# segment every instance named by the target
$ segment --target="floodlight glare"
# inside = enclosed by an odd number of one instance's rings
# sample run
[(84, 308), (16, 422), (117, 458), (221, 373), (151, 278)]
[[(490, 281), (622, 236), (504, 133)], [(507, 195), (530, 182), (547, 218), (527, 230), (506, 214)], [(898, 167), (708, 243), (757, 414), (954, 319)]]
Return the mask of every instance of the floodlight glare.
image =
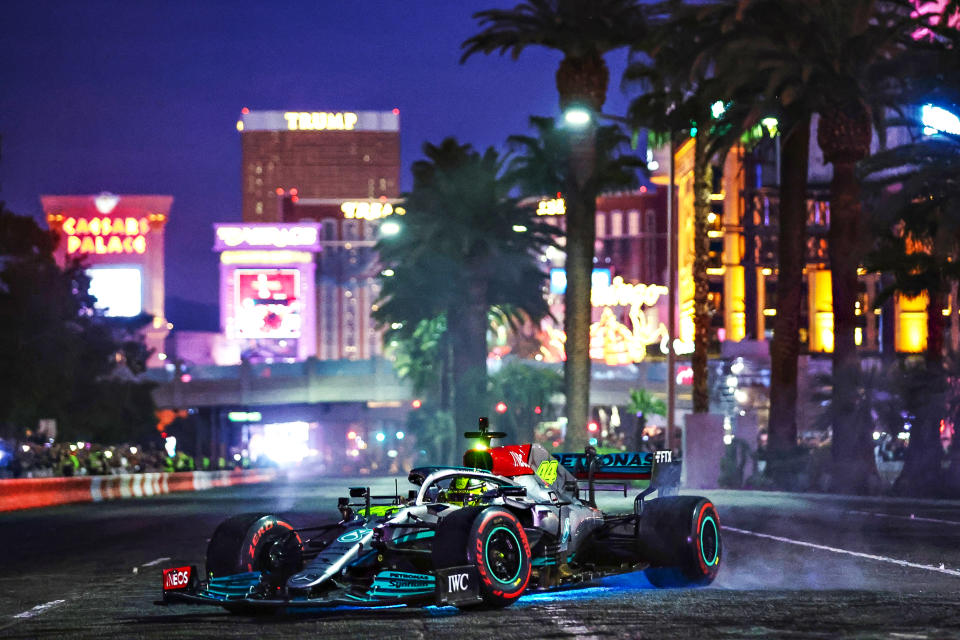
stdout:
[(921, 106), (921, 120), (924, 127), (924, 135), (933, 135), (939, 133), (947, 133), (955, 135), (960, 135), (960, 117), (957, 115), (945, 109), (929, 104)]

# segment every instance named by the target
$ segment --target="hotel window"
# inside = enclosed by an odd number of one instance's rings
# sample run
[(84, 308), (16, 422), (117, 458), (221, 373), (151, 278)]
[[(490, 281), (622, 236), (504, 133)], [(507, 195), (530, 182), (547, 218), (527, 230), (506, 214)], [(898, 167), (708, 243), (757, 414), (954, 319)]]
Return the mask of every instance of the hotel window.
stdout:
[(638, 211), (633, 210), (628, 213), (628, 235), (633, 236), (640, 236), (640, 215)]
[(622, 212), (618, 211), (614, 211), (611, 215), (611, 231), (610, 235), (613, 237), (621, 237), (623, 234), (622, 220), (623, 216)]
[(603, 211), (596, 214), (596, 237), (601, 238), (606, 236), (606, 215)]

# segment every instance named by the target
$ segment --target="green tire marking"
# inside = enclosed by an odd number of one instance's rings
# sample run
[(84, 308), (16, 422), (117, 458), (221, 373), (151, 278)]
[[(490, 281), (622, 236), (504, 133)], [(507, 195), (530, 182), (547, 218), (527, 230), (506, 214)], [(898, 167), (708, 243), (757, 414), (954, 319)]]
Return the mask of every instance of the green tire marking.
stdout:
[[(708, 515), (705, 519), (700, 531), (700, 549), (702, 558), (707, 566), (713, 566), (718, 561), (719, 549), (719, 534), (716, 523), (712, 517)], [(704, 551), (704, 546), (703, 535), (707, 522), (709, 522), (714, 531), (715, 539), (715, 543), (713, 551), (713, 559), (708, 560)]]
[[(514, 541), (517, 547), (518, 555), (521, 547), (518, 539), (510, 529), (502, 526), (498, 526), (491, 531), (487, 538), (484, 551), (487, 568), (491, 567), (491, 564), (489, 560), (489, 548), (488, 544), (491, 538), (497, 531), (502, 530), (508, 533)], [(490, 570), (490, 575), (498, 582), (505, 584), (509, 584), (515, 581), (520, 574), (522, 566), (522, 558), (521, 558), (517, 568), (516, 574), (510, 579), (505, 581), (500, 579)]]

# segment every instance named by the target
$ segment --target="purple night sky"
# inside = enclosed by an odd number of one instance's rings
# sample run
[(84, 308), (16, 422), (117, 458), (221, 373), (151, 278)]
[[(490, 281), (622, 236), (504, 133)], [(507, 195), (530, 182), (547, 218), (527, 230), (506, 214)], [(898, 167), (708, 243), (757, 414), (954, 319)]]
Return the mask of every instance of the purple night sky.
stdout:
[[(401, 110), (402, 188), (410, 187), (409, 169), (425, 141), (437, 142), (450, 134), (479, 148), (502, 145), (508, 135), (528, 132), (528, 115), (555, 115), (558, 111), (553, 77), (561, 55), (531, 48), (519, 59), (479, 56), (460, 66), (460, 43), (479, 29), (471, 14), (481, 9), (514, 6), (513, 0), (385, 0), (272, 2), (187, 0), (7, 0), (0, 23), (0, 197), (13, 212), (41, 217), (39, 195), (96, 193), (169, 194), (175, 198), (167, 231), (166, 268), (167, 296), (216, 306), (218, 274), (211, 223), (240, 221), (240, 139), (235, 127), (241, 108), (307, 110)], [(619, 87), (625, 52), (611, 58), (611, 88), (605, 112), (623, 114), (627, 101)]]

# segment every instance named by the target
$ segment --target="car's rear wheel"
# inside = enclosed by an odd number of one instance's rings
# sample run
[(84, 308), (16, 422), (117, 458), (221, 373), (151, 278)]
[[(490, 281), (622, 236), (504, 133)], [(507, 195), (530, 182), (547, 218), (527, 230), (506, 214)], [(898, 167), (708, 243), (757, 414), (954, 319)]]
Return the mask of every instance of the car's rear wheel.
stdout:
[(486, 605), (500, 607), (511, 605), (525, 591), (531, 574), (531, 556), (529, 544), (522, 526), (514, 514), (503, 508), (491, 507), (482, 511), (475, 519), (467, 538), (467, 561), (478, 569), (480, 581), (480, 592)]
[(302, 563), (302, 541), (292, 525), (272, 514), (247, 513), (235, 516), (223, 521), (216, 529), (208, 544), (206, 559), (207, 578), (218, 577), (256, 571), (262, 572), (270, 578), (269, 583), (282, 584), (286, 577), (300, 570)]
[(677, 496), (654, 499), (645, 504), (639, 531), (640, 541), (646, 549), (645, 554), (652, 565), (645, 571), (645, 576), (655, 586), (663, 588), (706, 586), (714, 580), (718, 572), (722, 555), (722, 545), (719, 517), (713, 504), (705, 498), (694, 496)]

